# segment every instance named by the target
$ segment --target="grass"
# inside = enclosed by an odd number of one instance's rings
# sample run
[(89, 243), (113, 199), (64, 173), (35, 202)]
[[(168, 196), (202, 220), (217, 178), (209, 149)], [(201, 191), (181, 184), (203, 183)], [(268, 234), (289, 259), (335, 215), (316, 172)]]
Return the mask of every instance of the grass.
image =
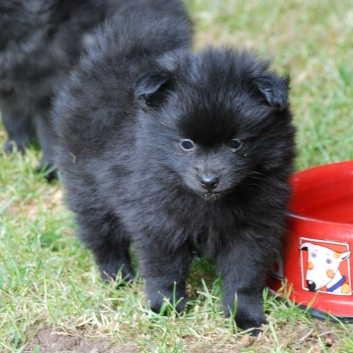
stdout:
[[(264, 292), (266, 310), (269, 322), (259, 340), (247, 341), (243, 334), (234, 332), (233, 322), (224, 319), (221, 313), (221, 280), (214, 274), (212, 264), (201, 260), (193, 266), (188, 290), (191, 297), (186, 313), (178, 315), (172, 310), (168, 317), (157, 315), (146, 309), (142, 279), (123, 289), (116, 289), (114, 283), (108, 284), (101, 283), (92, 256), (75, 237), (75, 225), (73, 216), (62, 203), (62, 189), (59, 182), (48, 185), (33, 169), (40, 159), (39, 151), (31, 150), (27, 154), (0, 155), (0, 352), (23, 352), (25, 347), (43, 328), (49, 328), (67, 335), (83, 337), (92, 341), (105, 341), (126, 347), (122, 351), (170, 353), (195, 352), (267, 352), (285, 353), (294, 352), (353, 352), (353, 326), (316, 321), (292, 303), (278, 300)], [(297, 139), (298, 147), (297, 170), (331, 162), (353, 159), (353, 63), (353, 1), (305, 0), (246, 1), (234, 0), (187, 0), (187, 6), (196, 24), (196, 50), (208, 44), (238, 46), (256, 50), (261, 57), (274, 59), (273, 67), (281, 73), (291, 73), (291, 102), (298, 130)], [(6, 136), (0, 125), (0, 143), (4, 143)], [(40, 350), (34, 343), (33, 352)]]

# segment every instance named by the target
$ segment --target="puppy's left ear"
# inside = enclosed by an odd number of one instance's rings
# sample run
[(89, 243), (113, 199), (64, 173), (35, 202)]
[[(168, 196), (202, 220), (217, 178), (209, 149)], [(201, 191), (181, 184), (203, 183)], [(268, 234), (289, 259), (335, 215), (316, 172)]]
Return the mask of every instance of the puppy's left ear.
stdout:
[(288, 75), (282, 78), (270, 73), (269, 74), (265, 74), (261, 76), (257, 79), (258, 88), (265, 97), (268, 103), (272, 106), (277, 107), (280, 111), (286, 108), (288, 104), (288, 100), (289, 84), (290, 80)]
[(169, 91), (170, 91), (172, 84), (172, 79), (170, 73), (160, 71), (162, 72), (149, 72), (141, 75), (137, 80), (135, 84), (135, 93), (134, 91), (135, 98), (138, 103), (143, 110), (146, 111), (156, 108), (163, 104)]

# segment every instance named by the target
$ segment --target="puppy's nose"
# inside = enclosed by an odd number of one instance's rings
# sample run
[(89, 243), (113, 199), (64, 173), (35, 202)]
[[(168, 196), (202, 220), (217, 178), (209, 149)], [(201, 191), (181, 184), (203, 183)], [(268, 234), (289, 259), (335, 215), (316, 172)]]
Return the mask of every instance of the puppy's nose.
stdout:
[(217, 176), (213, 176), (203, 175), (205, 176), (201, 176), (200, 181), (202, 187), (207, 190), (210, 191), (214, 189), (218, 186), (219, 182), (219, 177)]

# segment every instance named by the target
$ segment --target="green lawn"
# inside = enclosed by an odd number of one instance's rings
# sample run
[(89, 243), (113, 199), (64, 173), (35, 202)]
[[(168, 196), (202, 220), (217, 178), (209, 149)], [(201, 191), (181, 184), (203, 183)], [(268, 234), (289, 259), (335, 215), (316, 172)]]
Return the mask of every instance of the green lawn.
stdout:
[[(233, 323), (224, 319), (221, 313), (221, 281), (213, 271), (212, 264), (204, 261), (195, 264), (190, 277), (189, 291), (191, 297), (187, 312), (180, 316), (173, 312), (167, 317), (156, 315), (145, 308), (142, 279), (132, 285), (119, 290), (114, 283), (108, 285), (101, 283), (92, 256), (75, 237), (75, 225), (73, 216), (62, 203), (62, 189), (59, 182), (48, 185), (33, 169), (40, 159), (39, 151), (32, 150), (25, 154), (0, 155), (0, 352), (40, 352), (39, 347), (33, 339), (45, 329), (59, 333), (59, 337), (73, 337), (89, 347), (90, 342), (107, 342), (110, 347), (99, 350), (90, 349), (86, 352), (148, 352), (153, 353), (210, 352), (313, 352), (353, 352), (353, 325), (332, 324), (315, 320), (292, 304), (277, 300), (264, 293), (269, 322), (259, 340), (250, 341), (240, 333), (234, 334)], [(297, 170), (330, 162), (353, 159), (353, 0), (266, 0), (185, 0), (196, 25), (195, 49), (199, 49), (208, 44), (234, 46), (252, 49), (259, 53), (260, 57), (273, 59), (275, 69), (291, 76), (291, 102), (298, 130), (297, 139), (299, 152), (297, 162)], [(0, 144), (4, 143), (6, 135), (0, 124)], [(25, 348), (30, 341), (32, 346)]]

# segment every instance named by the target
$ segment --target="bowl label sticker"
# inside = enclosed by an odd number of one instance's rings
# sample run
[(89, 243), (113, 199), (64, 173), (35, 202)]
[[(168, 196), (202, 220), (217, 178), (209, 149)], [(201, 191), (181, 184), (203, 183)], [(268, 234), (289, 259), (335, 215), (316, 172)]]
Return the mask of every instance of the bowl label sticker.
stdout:
[(331, 241), (324, 241), (302, 237), (300, 237), (300, 251), (301, 265), (302, 287), (304, 290), (336, 295), (352, 295), (352, 291), (350, 269), (350, 261), (348, 261), (351, 255), (348, 243), (335, 242)]

